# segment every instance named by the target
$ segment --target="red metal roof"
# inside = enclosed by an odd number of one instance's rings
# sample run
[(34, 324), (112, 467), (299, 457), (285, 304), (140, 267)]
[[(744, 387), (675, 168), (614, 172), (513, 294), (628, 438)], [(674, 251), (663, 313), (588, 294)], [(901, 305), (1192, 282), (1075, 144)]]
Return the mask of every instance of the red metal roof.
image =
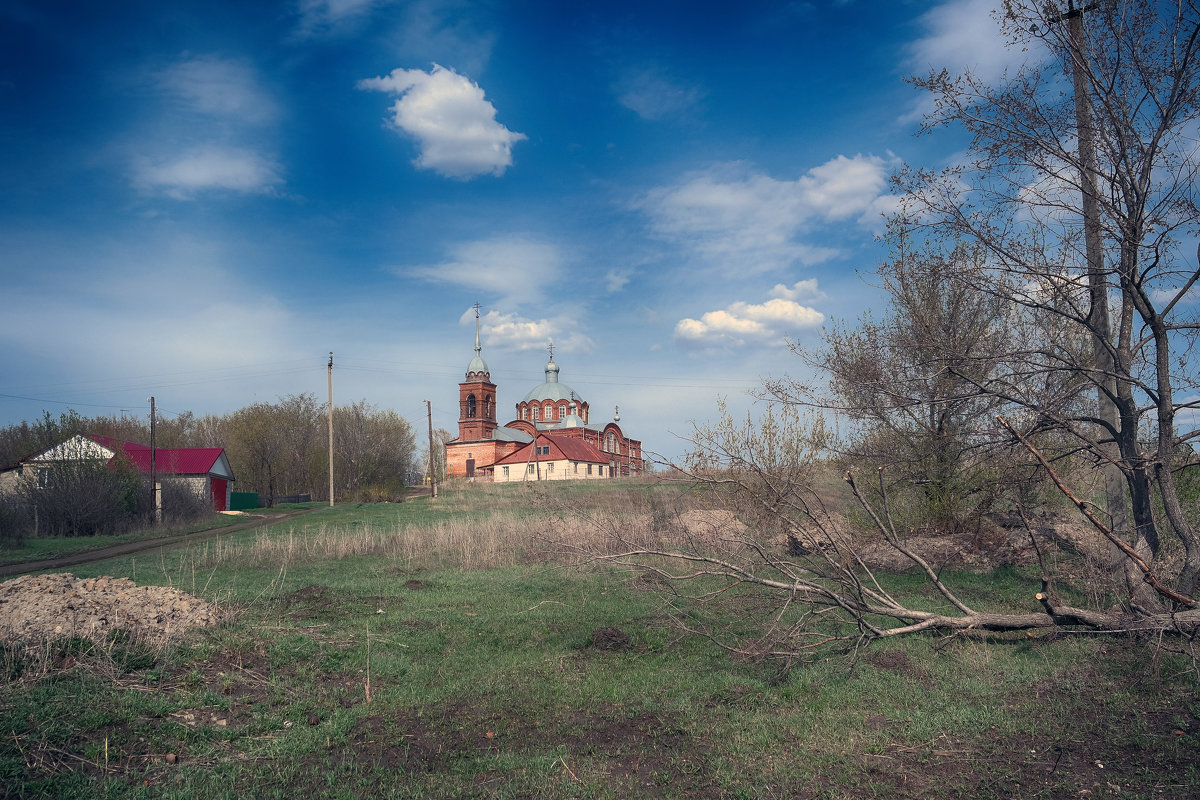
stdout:
[[(522, 464), (534, 461), (555, 461), (564, 459), (577, 462), (609, 464), (609, 457), (589, 443), (574, 437), (557, 437), (547, 433), (539, 433), (535, 442), (525, 446), (513, 453), (495, 462), (500, 465)], [(536, 445), (550, 445), (550, 455), (542, 455), (534, 459), (530, 449)]]
[[(206, 475), (210, 473), (223, 453), (223, 448), (154, 448), (155, 471), (159, 474), (195, 474)], [(128, 442), (105, 436), (88, 434), (88, 438), (109, 449), (125, 456), (139, 472), (150, 473), (151, 450), (149, 446)]]

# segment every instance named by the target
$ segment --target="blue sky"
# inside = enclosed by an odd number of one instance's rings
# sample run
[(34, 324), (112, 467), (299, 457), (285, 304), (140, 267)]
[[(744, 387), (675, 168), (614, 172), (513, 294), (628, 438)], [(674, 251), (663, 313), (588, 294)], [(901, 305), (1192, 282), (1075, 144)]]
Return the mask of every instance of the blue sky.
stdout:
[(457, 385), (473, 352), (473, 303), (481, 304), (485, 358), (499, 387), (501, 416), (540, 381), (551, 339), (565, 381), (586, 398), (600, 423), (619, 405), (623, 428), (652, 451), (677, 457), (692, 424), (713, 418), (719, 396), (740, 413), (763, 378), (802, 371), (786, 340), (813, 347), (830, 318), (855, 318), (879, 298), (862, 280), (880, 261), (882, 215), (895, 206), (886, 179), (901, 163), (941, 167), (964, 145), (951, 133), (915, 138), (923, 100), (903, 76), (945, 66), (995, 76), (1021, 54), (1005, 51), (987, 2), (480, 2), (330, 0), (80, 3), (8, 1), (0, 10), (0, 248), (5, 324), (0, 327), (0, 425), (74, 408), (84, 414), (146, 414), (151, 394), (165, 414), (221, 412), (303, 391), (325, 398), (327, 353), (335, 352), (335, 403), (366, 399), (423, 425), (424, 399), (433, 401), (435, 426), (456, 430)]

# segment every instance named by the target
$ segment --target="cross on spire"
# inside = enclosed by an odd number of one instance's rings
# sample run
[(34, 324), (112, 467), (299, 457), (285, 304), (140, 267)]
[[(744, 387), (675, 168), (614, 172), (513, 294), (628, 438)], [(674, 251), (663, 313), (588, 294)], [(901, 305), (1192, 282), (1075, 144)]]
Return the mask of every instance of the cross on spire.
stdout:
[(554, 351), (554, 345), (551, 340), (548, 344), (548, 348), (550, 356), (550, 360), (553, 361)]
[(473, 307), (475, 311), (476, 323), (475, 346), (474, 348), (477, 355), (479, 355), (481, 351), (480, 332), (480, 312), (481, 306), (477, 301)]

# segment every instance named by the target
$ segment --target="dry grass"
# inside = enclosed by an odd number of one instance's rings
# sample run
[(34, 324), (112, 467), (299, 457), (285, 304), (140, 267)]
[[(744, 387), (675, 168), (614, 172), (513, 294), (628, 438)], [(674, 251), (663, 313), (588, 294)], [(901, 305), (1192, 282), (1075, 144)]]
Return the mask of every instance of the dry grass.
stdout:
[(177, 630), (158, 635), (141, 635), (120, 629), (105, 636), (71, 637), (51, 636), (29, 636), (9, 641), (0, 642), (0, 678), (13, 682), (35, 683), (51, 675), (77, 669), (115, 682), (130, 671), (147, 669), (157, 663), (168, 650), (176, 645), (182, 632)]
[[(263, 531), (251, 540), (219, 539), (200, 544), (191, 551), (189, 561), (194, 569), (207, 570), (234, 564), (271, 568), (368, 556), (391, 559), (413, 568), (479, 570), (533, 563), (573, 561), (572, 553), (595, 553), (621, 550), (633, 543), (645, 545), (713, 543), (723, 537), (743, 538), (747, 531), (729, 512), (704, 509), (694, 498), (670, 497), (666, 505), (635, 490), (621, 496), (580, 494), (565, 500), (550, 491), (503, 491), (503, 487), (483, 486), (469, 492), (449, 493), (442, 511), (449, 512), (440, 520), (411, 523), (388, 521), (298, 524), (283, 532)], [(484, 515), (455, 515), (460, 509), (478, 509), (482, 505), (492, 510)]]
[(476, 521), (455, 520), (426, 525), (347, 525), (325, 524), (295, 527), (281, 535), (264, 533), (249, 541), (217, 540), (199, 546), (193, 556), (198, 567), (209, 568), (233, 564), (271, 567), (368, 556), (389, 558), (412, 566), (474, 570), (516, 565), (539, 559), (539, 537), (544, 526), (534, 519), (511, 512), (500, 512)]

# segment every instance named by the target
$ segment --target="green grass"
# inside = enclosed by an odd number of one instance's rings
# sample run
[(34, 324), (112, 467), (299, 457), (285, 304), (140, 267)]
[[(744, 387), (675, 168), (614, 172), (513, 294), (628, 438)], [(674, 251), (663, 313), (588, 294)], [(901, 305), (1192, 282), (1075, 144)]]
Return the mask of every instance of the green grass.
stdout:
[[(79, 575), (135, 575), (140, 583), (170, 583), (241, 609), (235, 620), (193, 633), (149, 662), (114, 677), (78, 666), (0, 688), (0, 787), (14, 797), (699, 797), (920, 798), (929, 797), (1200, 797), (1200, 709), (1192, 665), (1125, 640), (1023, 635), (991, 640), (926, 636), (878, 644), (855, 659), (837, 657), (782, 672), (776, 664), (739, 661), (705, 639), (680, 635), (657, 600), (623, 573), (605, 570), (584, 573), (526, 561), (470, 571), (453, 567), (453, 553), (428, 552), (416, 559), (395, 548), (329, 558), (312, 553), (275, 564), (215, 558), (198, 547), (112, 562), (76, 569)], [(450, 521), (483, 529), (497, 512), (528, 519), (527, 494), (450, 490), (435, 502), (326, 508), (271, 529), (228, 536), (243, 544), (355, 534), (358, 529), (429, 531)], [(990, 575), (945, 575), (971, 601), (998, 594), (1004, 607), (1027, 605), (1030, 575), (1008, 570)], [(751, 630), (755, 596), (731, 591), (729, 603), (692, 608), (696, 618)], [(630, 642), (614, 651), (593, 646), (593, 633), (604, 626), (622, 630)], [(905, 576), (899, 592), (922, 590), (915, 577)]]
[(19, 564), (79, 554), (119, 545), (218, 529), (237, 523), (241, 518), (229, 515), (211, 514), (193, 522), (142, 529), (119, 535), (101, 536), (35, 538), (25, 539), (20, 547), (0, 548), (0, 565)]

